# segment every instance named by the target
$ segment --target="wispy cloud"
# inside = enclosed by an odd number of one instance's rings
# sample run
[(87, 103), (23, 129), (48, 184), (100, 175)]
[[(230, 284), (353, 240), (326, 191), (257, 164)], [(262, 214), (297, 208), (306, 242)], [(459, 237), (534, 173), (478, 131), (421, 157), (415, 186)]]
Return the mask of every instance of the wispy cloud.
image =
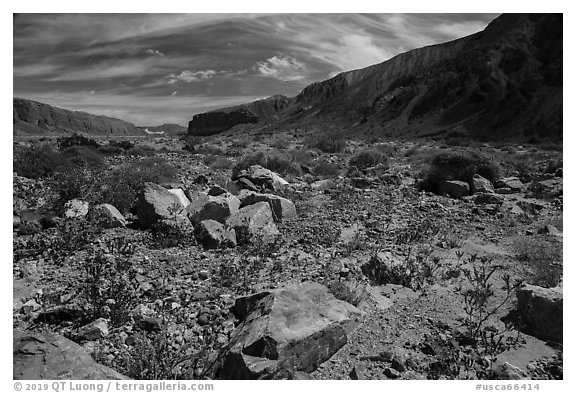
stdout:
[(145, 52), (147, 54), (157, 56), (164, 56), (164, 52), (163, 54), (161, 51), (153, 49), (146, 49)]
[(167, 84), (173, 84), (181, 81), (187, 83), (200, 81), (212, 78), (212, 77), (218, 73), (217, 71), (208, 69), (210, 70), (196, 71), (184, 70), (178, 74), (169, 74), (166, 78)]
[(261, 75), (274, 78), (283, 81), (296, 81), (304, 78), (304, 73), (306, 70), (306, 66), (301, 62), (292, 57), (284, 55), (276, 55), (257, 63), (256, 68)]

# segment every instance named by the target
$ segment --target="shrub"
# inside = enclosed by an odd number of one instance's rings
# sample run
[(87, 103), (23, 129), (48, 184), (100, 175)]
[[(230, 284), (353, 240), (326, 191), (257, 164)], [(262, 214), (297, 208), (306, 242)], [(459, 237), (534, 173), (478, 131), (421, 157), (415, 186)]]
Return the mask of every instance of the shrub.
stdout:
[(124, 140), (120, 141), (110, 141), (108, 142), (108, 146), (112, 147), (116, 147), (121, 149), (124, 150), (129, 150), (135, 147), (133, 143), (127, 140)]
[(314, 163), (312, 169), (312, 173), (317, 176), (326, 177), (337, 177), (340, 173), (341, 169), (339, 165), (328, 161), (323, 159), (320, 159)]
[(131, 156), (138, 157), (148, 157), (153, 155), (153, 154), (150, 150), (142, 148), (143, 147), (134, 147), (126, 151), (126, 154)]
[(66, 161), (64, 157), (50, 146), (46, 144), (40, 144), (17, 149), (14, 154), (13, 165), (13, 169), (20, 176), (35, 179), (37, 179), (49, 176), (55, 172), (58, 168), (65, 165)]
[(97, 169), (92, 169), (80, 166), (68, 166), (62, 168), (56, 172), (51, 182), (52, 189), (59, 195), (59, 206), (70, 200), (76, 198), (88, 201), (93, 201), (97, 199), (97, 183), (103, 171)]
[(443, 181), (458, 180), (471, 183), (474, 174), (478, 174), (493, 182), (497, 181), (500, 176), (500, 165), (491, 157), (479, 153), (466, 150), (453, 150), (435, 154), (423, 174), (424, 179), (419, 185), (420, 189), (437, 193), (439, 184)]
[(129, 163), (121, 165), (109, 174), (103, 178), (99, 184), (99, 202), (113, 204), (121, 213), (126, 213), (134, 206), (138, 194), (142, 189), (146, 182), (159, 183), (175, 180), (177, 175), (177, 169), (162, 158), (156, 157), (139, 159)]
[(198, 154), (211, 155), (225, 155), (226, 153), (223, 149), (217, 146), (211, 145), (213, 144), (203, 143), (205, 144), (197, 145), (195, 148), (194, 153)]
[(549, 288), (557, 286), (560, 282), (562, 278), (562, 263), (563, 257), (562, 248), (562, 244), (553, 239), (548, 238), (546, 235), (535, 235), (528, 238), (523, 238), (516, 241), (514, 247), (517, 253), (517, 259), (523, 262), (527, 262), (532, 269), (532, 276), (530, 280), (531, 284)]
[(212, 169), (227, 169), (231, 168), (233, 164), (231, 160), (225, 157), (214, 155), (208, 155), (204, 157), (203, 162)]
[(61, 152), (69, 164), (76, 166), (91, 168), (103, 168), (107, 165), (104, 159), (98, 152), (94, 147), (88, 146), (83, 146), (77, 145), (66, 148)]
[(285, 175), (287, 174), (300, 175), (301, 171), (300, 167), (291, 160), (290, 157), (284, 154), (276, 153), (269, 153), (259, 152), (254, 154), (246, 155), (233, 167), (232, 172), (233, 177), (236, 177), (241, 171), (246, 169), (253, 165), (259, 165), (275, 172)]
[(93, 140), (78, 134), (73, 134), (72, 136), (59, 138), (58, 141), (58, 145), (61, 150), (74, 146), (85, 146), (89, 147), (98, 148), (99, 144)]
[(291, 141), (287, 138), (285, 137), (281, 137), (276, 139), (271, 143), (271, 146), (277, 149), (286, 149), (291, 145)]
[(304, 143), (310, 148), (315, 148), (320, 150), (326, 153), (338, 153), (344, 151), (347, 145), (347, 142), (343, 133), (341, 132), (332, 132), (327, 134), (311, 136), (306, 139)]
[(124, 151), (122, 148), (115, 146), (105, 145), (107, 146), (102, 146), (98, 148), (98, 152), (101, 154), (109, 156), (115, 156), (124, 153)]
[(309, 165), (318, 154), (309, 150), (303, 149), (291, 149), (286, 152), (289, 156), (290, 156), (292, 161), (296, 162), (302, 165)]
[(242, 139), (237, 139), (232, 142), (230, 146), (231, 148), (236, 149), (244, 149), (248, 147), (251, 143), (251, 142), (249, 139), (245, 138), (240, 138)]
[(359, 169), (363, 169), (375, 166), (379, 164), (384, 164), (387, 168), (389, 165), (388, 157), (387, 157), (378, 150), (370, 149), (372, 150), (364, 150), (352, 157), (349, 162), (350, 165)]

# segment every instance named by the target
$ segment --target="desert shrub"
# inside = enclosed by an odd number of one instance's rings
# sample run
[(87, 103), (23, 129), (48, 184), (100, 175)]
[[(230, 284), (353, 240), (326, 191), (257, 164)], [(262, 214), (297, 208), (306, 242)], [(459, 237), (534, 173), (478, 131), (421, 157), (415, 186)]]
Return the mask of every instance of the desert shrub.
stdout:
[(284, 175), (289, 174), (297, 175), (301, 174), (301, 170), (299, 166), (290, 159), (290, 156), (276, 152), (267, 153), (259, 152), (258, 153), (247, 155), (241, 158), (239, 162), (233, 167), (232, 172), (233, 177), (237, 176), (241, 171), (246, 169), (253, 165), (259, 165), (270, 170)]
[(14, 150), (13, 167), (14, 171), (20, 176), (35, 179), (37, 179), (49, 176), (55, 172), (58, 168), (64, 166), (66, 162), (64, 157), (50, 146), (46, 144), (40, 144), (27, 147), (19, 148)]
[(359, 169), (363, 169), (375, 166), (381, 164), (387, 166), (389, 165), (388, 157), (386, 156), (378, 150), (372, 149), (364, 150), (360, 152), (351, 158), (349, 162), (350, 166), (355, 167)]
[(131, 142), (127, 140), (124, 140), (120, 141), (110, 141), (108, 142), (108, 146), (113, 147), (117, 147), (123, 150), (129, 150), (135, 147), (135, 145)]
[(307, 165), (311, 163), (318, 154), (310, 150), (304, 149), (290, 149), (285, 152), (291, 157), (291, 160), (302, 165)]
[(177, 169), (162, 158), (158, 157), (149, 157), (151, 158), (138, 159), (132, 162), (121, 165), (102, 178), (99, 184), (99, 202), (113, 204), (121, 213), (126, 213), (134, 206), (138, 194), (142, 189), (146, 182), (159, 183), (171, 181), (175, 180), (177, 175)]
[(470, 183), (474, 174), (478, 174), (494, 183), (499, 179), (501, 170), (499, 165), (494, 158), (480, 153), (467, 150), (452, 150), (435, 154), (431, 159), (423, 174), (423, 179), (419, 186), (420, 189), (437, 193), (439, 184), (443, 181), (458, 180)]
[(271, 142), (271, 147), (278, 149), (286, 149), (291, 145), (291, 141), (286, 137), (280, 137)]
[(237, 139), (233, 140), (230, 146), (231, 148), (236, 149), (244, 149), (248, 147), (251, 143), (251, 142), (249, 139), (245, 138), (239, 138), (241, 139)]
[(338, 164), (329, 162), (329, 161), (322, 159), (318, 159), (313, 165), (312, 169), (312, 173), (317, 176), (326, 177), (324, 178), (336, 177), (340, 174), (341, 168)]
[(226, 151), (223, 149), (217, 146), (207, 143), (203, 143), (205, 144), (197, 145), (195, 148), (194, 153), (199, 154), (218, 156), (219, 155), (225, 155)]
[(113, 146), (109, 145), (99, 146), (98, 151), (99, 153), (108, 156), (114, 156), (119, 155), (124, 153), (124, 151), (121, 147)]
[(559, 169), (563, 168), (563, 160), (561, 159), (556, 159), (548, 162), (545, 169), (544, 168), (544, 173), (554, 173)]
[(139, 157), (149, 157), (153, 155), (152, 151), (149, 151), (151, 150), (136, 146), (126, 151), (126, 154), (130, 156)]
[(522, 238), (517, 240), (513, 246), (517, 254), (517, 259), (523, 262), (527, 262), (532, 271), (532, 275), (530, 279), (531, 284), (549, 288), (557, 286), (561, 282), (563, 271), (563, 262), (562, 244), (554, 239), (550, 239), (547, 235), (535, 235), (528, 238)]
[(58, 145), (61, 150), (66, 149), (73, 146), (83, 146), (97, 148), (99, 147), (99, 144), (95, 141), (91, 139), (78, 134), (73, 134), (72, 136), (64, 137), (58, 139)]
[(347, 142), (345, 138), (344, 133), (340, 132), (332, 132), (319, 135), (314, 135), (307, 138), (304, 143), (307, 147), (312, 148), (318, 149), (326, 153), (338, 153), (344, 151), (347, 145)]
[(91, 146), (87, 146), (75, 145), (62, 150), (62, 155), (67, 161), (67, 163), (76, 166), (91, 168), (103, 168), (107, 165), (102, 155), (99, 154), (97, 149)]
[(96, 319), (101, 317), (109, 318), (114, 326), (120, 326), (128, 320), (130, 311), (138, 304), (137, 288), (139, 284), (136, 278), (137, 271), (131, 258), (135, 248), (128, 246), (94, 253), (87, 258), (84, 264), (85, 277), (84, 281), (85, 295), (91, 311), (91, 319)]
[(220, 156), (216, 155), (206, 155), (203, 160), (204, 163), (212, 169), (226, 169), (231, 168), (233, 164), (231, 160), (225, 157)]
[(66, 166), (58, 170), (53, 177), (51, 184), (52, 189), (58, 194), (58, 204), (61, 206), (68, 201), (76, 198), (92, 202), (97, 199), (97, 183), (103, 172), (101, 169), (88, 168), (84, 166)]

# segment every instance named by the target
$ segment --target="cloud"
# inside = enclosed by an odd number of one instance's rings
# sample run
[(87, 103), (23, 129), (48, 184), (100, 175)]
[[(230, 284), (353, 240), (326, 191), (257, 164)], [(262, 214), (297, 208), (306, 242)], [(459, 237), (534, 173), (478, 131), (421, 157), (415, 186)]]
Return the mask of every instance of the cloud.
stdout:
[(212, 77), (218, 73), (217, 71), (208, 69), (210, 70), (198, 71), (193, 72), (189, 70), (184, 70), (178, 75), (172, 73), (167, 76), (167, 83), (172, 84), (176, 83), (180, 81), (188, 83), (200, 81), (212, 78)]
[(146, 52), (144, 53), (156, 56), (164, 56), (164, 52), (163, 54), (161, 51), (153, 49), (148, 49), (144, 51)]
[(172, 98), (173, 97), (177, 95), (178, 93), (178, 91), (175, 91), (171, 93)]
[(256, 68), (260, 74), (283, 81), (296, 81), (304, 79), (305, 75), (303, 74), (306, 69), (305, 65), (292, 57), (283, 55), (275, 55), (263, 61), (261, 61), (256, 64)]

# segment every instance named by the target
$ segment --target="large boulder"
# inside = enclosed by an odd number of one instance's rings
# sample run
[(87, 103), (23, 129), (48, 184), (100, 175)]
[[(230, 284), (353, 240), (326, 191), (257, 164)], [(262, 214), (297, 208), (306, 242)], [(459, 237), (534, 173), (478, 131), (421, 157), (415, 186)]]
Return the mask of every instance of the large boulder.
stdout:
[(78, 199), (74, 199), (67, 202), (64, 207), (65, 215), (66, 218), (80, 218), (84, 217), (88, 214), (89, 208), (89, 203)]
[(203, 245), (204, 248), (209, 249), (214, 249), (228, 247), (236, 247), (236, 235), (234, 229), (225, 227), (223, 224), (213, 220), (203, 220), (195, 228), (195, 236), (198, 242)]
[(169, 192), (177, 196), (184, 207), (187, 207), (190, 203), (189, 199), (186, 196), (184, 192), (181, 188), (171, 188), (173, 189), (168, 189)]
[(235, 178), (234, 180), (242, 179), (242, 178), (246, 179), (253, 184), (258, 187), (262, 189), (273, 190), (271, 191), (278, 190), (289, 184), (286, 180), (281, 177), (276, 173), (270, 170), (259, 165), (252, 165), (246, 170), (241, 171)]
[(90, 220), (97, 222), (105, 228), (111, 228), (122, 227), (126, 226), (127, 222), (123, 215), (112, 205), (108, 204), (102, 204), (96, 206), (92, 208), (89, 214)]
[(446, 194), (453, 198), (460, 198), (466, 196), (470, 194), (470, 188), (468, 183), (461, 181), (455, 180), (450, 181), (443, 181), (438, 184), (440, 194)]
[(297, 213), (294, 203), (287, 199), (273, 194), (264, 194), (242, 190), (239, 196), (241, 203), (240, 208), (255, 204), (259, 202), (265, 202), (269, 204), (273, 213), (273, 217), (276, 222), (280, 222), (286, 219), (296, 217)]
[(43, 333), (14, 330), (13, 335), (13, 380), (58, 380), (62, 379), (73, 380), (129, 379), (123, 375), (109, 368), (95, 362), (87, 351), (79, 345), (61, 336), (49, 332)]
[(165, 188), (153, 183), (146, 182), (143, 190), (140, 195), (136, 205), (136, 210), (138, 218), (142, 226), (149, 228), (158, 222), (163, 221), (168, 222), (174, 220), (177, 222), (186, 222), (187, 220), (183, 213), (185, 208), (178, 197)]
[(264, 292), (237, 299), (235, 306), (235, 312), (242, 322), (232, 334), (228, 346), (222, 350), (223, 361), (218, 371), (218, 377), (222, 379), (291, 379), (299, 372), (310, 373), (347, 343), (347, 337), (358, 325), (361, 311), (350, 304), (336, 299), (324, 286), (313, 282), (288, 285), (271, 292)]
[(221, 223), (225, 223), (228, 217), (238, 212), (240, 205), (240, 200), (235, 196), (228, 192), (224, 192), (217, 195), (211, 195), (204, 193), (199, 194), (186, 208), (186, 213), (190, 221), (196, 226), (202, 221), (207, 220), (213, 220)]
[(507, 188), (516, 193), (524, 191), (527, 187), (522, 183), (518, 177), (508, 177), (506, 178), (502, 178), (498, 180), (494, 185), (498, 188)]
[(473, 175), (472, 184), (472, 192), (475, 193), (494, 193), (494, 189), (492, 183), (487, 179), (478, 174)]
[(531, 334), (538, 338), (545, 340), (552, 340), (558, 342), (563, 342), (563, 296), (561, 288), (545, 288), (533, 285), (527, 285), (518, 289), (516, 293), (518, 301), (518, 309)]
[(269, 204), (266, 202), (259, 202), (252, 205), (246, 206), (242, 208), (226, 220), (227, 225), (235, 229), (238, 243), (245, 243), (256, 239), (260, 239), (266, 243), (272, 241), (275, 237), (279, 235), (279, 231), (274, 223), (273, 214)]

